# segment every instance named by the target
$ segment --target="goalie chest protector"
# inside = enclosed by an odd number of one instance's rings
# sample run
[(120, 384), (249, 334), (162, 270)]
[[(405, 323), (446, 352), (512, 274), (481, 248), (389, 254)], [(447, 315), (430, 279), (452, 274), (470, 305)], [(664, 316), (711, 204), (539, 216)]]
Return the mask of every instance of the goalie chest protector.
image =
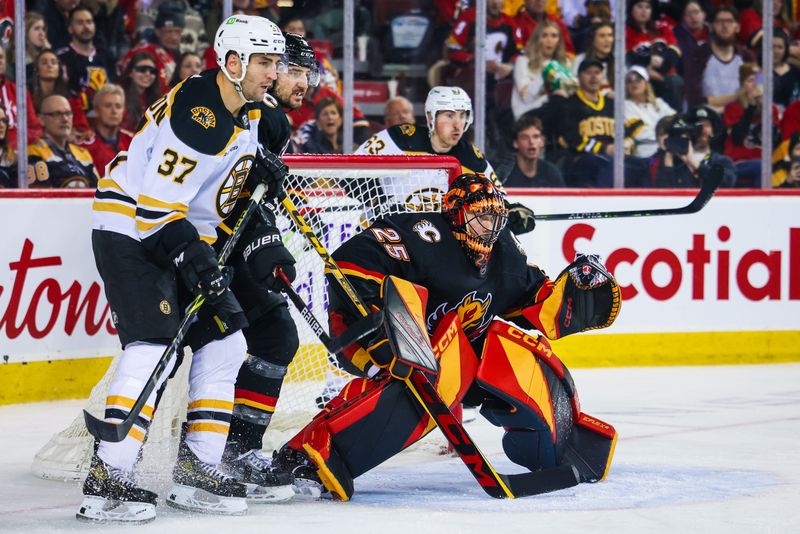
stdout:
[[(547, 278), (539, 268), (527, 265), (526, 257), (508, 229), (504, 230), (495, 244), (486, 274), (483, 278), (476, 267), (468, 259), (461, 245), (454, 237), (447, 222), (440, 213), (406, 213), (383, 218), (349, 240), (333, 253), (334, 258), (365, 300), (371, 304), (380, 305), (380, 284), (386, 275), (394, 275), (427, 288), (429, 292), (426, 326), (430, 334), (449, 311), (456, 311), (470, 340), (478, 338), (487, 328), (495, 315), (502, 315), (530, 303)], [(341, 294), (337, 284), (332, 281), (331, 309), (353, 316), (348, 298)]]

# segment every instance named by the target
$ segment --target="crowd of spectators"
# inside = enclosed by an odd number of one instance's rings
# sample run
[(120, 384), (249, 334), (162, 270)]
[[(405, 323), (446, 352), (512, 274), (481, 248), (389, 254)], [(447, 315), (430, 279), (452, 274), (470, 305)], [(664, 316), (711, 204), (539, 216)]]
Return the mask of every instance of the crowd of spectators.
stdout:
[[(773, 0), (775, 19), (773, 54), (773, 132), (761, 132), (763, 77), (760, 66), (763, 37), (761, 2), (749, 0), (628, 0), (626, 4), (625, 95), (614, 95), (614, 12), (610, 0), (487, 0), (486, 85), (486, 154), (508, 187), (606, 187), (612, 185), (613, 154), (624, 153), (627, 187), (694, 187), (702, 180), (710, 162), (724, 166), (728, 186), (759, 187), (761, 172), (761, 141), (764, 135), (773, 136), (773, 186), (797, 187), (800, 182), (800, 31), (796, 2)], [(25, 21), (29, 163), (29, 187), (94, 186), (115, 153), (128, 145), (146, 108), (187, 77), (217, 65), (210, 39), (221, 19), (221, 2), (199, 0), (28, 0)], [(338, 61), (342, 52), (341, 3), (334, 0), (296, 1), (288, 8), (269, 0), (234, 0), (234, 10), (263, 15), (277, 22), (284, 31), (302, 34), (318, 45), (321, 83), (307, 90), (301, 108), (289, 114), (293, 130), (290, 152), (347, 153), (380, 128), (421, 119), (419, 95), (405, 85), (368, 117), (357, 104), (354, 113), (354, 147), (343, 147), (343, 102)], [(361, 79), (388, 79), (379, 69), (382, 61), (413, 61), (428, 69), (428, 84), (460, 86), (474, 97), (476, 7), (470, 0), (361, 0), (356, 11), (356, 33), (364, 40), (368, 66), (357, 74)], [(0, 187), (16, 187), (17, 110), (13, 42), (13, 1), (0, 0)], [(625, 139), (614, 139), (614, 98), (624, 98)], [(422, 17), (429, 25), (397, 23), (408, 16)]]

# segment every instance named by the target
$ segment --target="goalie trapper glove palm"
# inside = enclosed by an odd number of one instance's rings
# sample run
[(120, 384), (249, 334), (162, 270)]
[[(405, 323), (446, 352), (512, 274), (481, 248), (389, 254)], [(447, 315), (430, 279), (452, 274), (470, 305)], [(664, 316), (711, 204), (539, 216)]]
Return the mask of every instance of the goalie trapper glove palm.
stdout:
[(295, 260), (283, 244), (280, 233), (276, 227), (265, 227), (262, 231), (246, 244), (242, 254), (254, 278), (261, 284), (269, 289), (276, 290), (281, 287), (274, 273), (276, 267), (280, 267), (290, 282), (296, 278)]
[(374, 365), (387, 371), (391, 376), (401, 380), (405, 380), (410, 376), (412, 369), (409, 365), (397, 359), (392, 350), (389, 342), (387, 338), (381, 337), (374, 339), (366, 349)]
[(533, 211), (520, 203), (509, 204), (506, 205), (508, 212), (508, 228), (516, 235), (521, 235), (533, 231), (536, 224)]
[(262, 183), (267, 186), (267, 193), (264, 198), (276, 198), (283, 190), (283, 185), (288, 172), (288, 168), (284, 162), (276, 155), (266, 150), (259, 150), (249, 174), (248, 178), (255, 180), (254, 186), (257, 184)]

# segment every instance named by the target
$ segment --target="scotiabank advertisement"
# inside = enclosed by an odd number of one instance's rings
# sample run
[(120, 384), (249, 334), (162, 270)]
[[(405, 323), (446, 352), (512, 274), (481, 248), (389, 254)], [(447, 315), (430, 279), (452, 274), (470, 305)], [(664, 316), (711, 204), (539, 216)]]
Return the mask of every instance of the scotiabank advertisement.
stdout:
[[(578, 252), (599, 254), (623, 287), (622, 315), (610, 329), (590, 334), (666, 334), (698, 332), (800, 331), (800, 194), (732, 191), (719, 193), (700, 213), (690, 215), (539, 222), (534, 232), (519, 237), (532, 263), (540, 265), (554, 279)], [(0, 193), (0, 224), (4, 231), (0, 253), (0, 356), (6, 364), (115, 355), (120, 350), (91, 250), (91, 194), (68, 193), (34, 197), (21, 193)], [(510, 202), (520, 202), (539, 213), (579, 213), (678, 207), (690, 203), (695, 191), (647, 192), (550, 191), (510, 192)], [(319, 317), (324, 319), (322, 286), (305, 289)], [(298, 285), (309, 284), (310, 275), (298, 272)], [(344, 229), (330, 227), (326, 232), (340, 234)]]

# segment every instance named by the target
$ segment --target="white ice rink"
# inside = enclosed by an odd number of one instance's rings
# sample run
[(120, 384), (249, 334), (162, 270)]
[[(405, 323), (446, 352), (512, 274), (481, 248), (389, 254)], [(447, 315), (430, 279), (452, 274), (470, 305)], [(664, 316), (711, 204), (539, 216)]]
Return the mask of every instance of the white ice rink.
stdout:
[[(691, 367), (573, 370), (584, 411), (614, 425), (620, 435), (608, 480), (542, 496), (506, 501), (493, 500), (483, 493), (457, 458), (439, 457), (420, 450), (406, 453), (356, 480), (356, 494), (352, 502), (301, 502), (269, 506), (251, 506), (249, 516), (234, 518), (188, 515), (159, 505), (157, 521), (143, 527), (115, 527), (87, 525), (73, 519), (80, 499), (79, 485), (39, 480), (29, 474), (30, 461), (38, 448), (73, 419), (84, 402), (70, 401), (0, 407), (0, 533), (35, 532), (166, 532), (173, 534), (311, 533), (316, 534), (375, 532), (408, 534), (457, 532), (488, 534), (525, 533), (758, 532), (800, 532), (800, 363), (750, 366)], [(479, 419), (466, 427), (488, 456), (506, 471), (496, 429)]]

